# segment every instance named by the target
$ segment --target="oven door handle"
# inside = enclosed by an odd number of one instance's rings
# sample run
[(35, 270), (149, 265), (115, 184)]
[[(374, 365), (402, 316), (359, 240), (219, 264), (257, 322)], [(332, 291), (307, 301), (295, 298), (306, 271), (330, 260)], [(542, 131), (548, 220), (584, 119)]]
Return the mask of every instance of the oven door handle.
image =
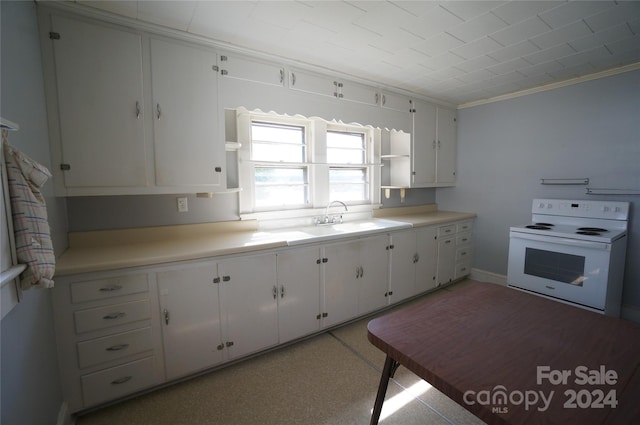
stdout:
[(591, 249), (601, 250), (606, 251), (610, 250), (610, 244), (599, 242), (565, 238), (559, 237), (554, 237), (531, 234), (524, 233), (510, 232), (510, 238), (514, 238), (528, 240), (536, 241), (554, 244), (559, 244), (569, 246)]

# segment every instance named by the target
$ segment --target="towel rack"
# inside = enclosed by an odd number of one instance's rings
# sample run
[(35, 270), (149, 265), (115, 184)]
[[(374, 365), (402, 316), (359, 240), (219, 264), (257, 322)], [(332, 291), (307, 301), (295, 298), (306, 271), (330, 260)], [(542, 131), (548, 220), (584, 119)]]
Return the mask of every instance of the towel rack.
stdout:
[(589, 178), (570, 178), (554, 179), (550, 179), (540, 178), (540, 184), (545, 185), (584, 185), (589, 184)]
[(623, 189), (601, 188), (594, 188), (586, 187), (586, 194), (593, 195), (640, 195), (640, 189)]

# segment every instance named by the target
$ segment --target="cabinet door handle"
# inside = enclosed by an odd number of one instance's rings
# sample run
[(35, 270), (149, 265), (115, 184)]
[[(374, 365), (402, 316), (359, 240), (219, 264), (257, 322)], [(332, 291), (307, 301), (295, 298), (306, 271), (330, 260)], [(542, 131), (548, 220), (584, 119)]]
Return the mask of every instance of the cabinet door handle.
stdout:
[(168, 326), (170, 318), (170, 314), (168, 310), (168, 309), (165, 308), (163, 311), (163, 315), (166, 326), (167, 324)]
[(361, 272), (360, 270), (360, 277), (363, 277), (364, 275), (364, 270), (362, 266), (360, 268)]
[(127, 382), (133, 378), (132, 376), (125, 376), (120, 378), (119, 378), (111, 382), (112, 385), (117, 385), (122, 384)]
[(283, 285), (281, 285), (280, 290), (280, 295), (281, 299), (283, 299), (285, 294), (285, 289)]
[(158, 102), (157, 105), (157, 120), (160, 120), (161, 118), (161, 108)]
[(109, 292), (116, 291), (122, 289), (122, 286), (120, 285), (112, 285), (108, 286), (99, 288), (99, 291), (102, 292)]
[(103, 317), (104, 320), (114, 320), (119, 319), (125, 316), (127, 314), (123, 312), (117, 312), (115, 313), (111, 313), (104, 316)]
[(283, 84), (284, 80), (284, 70), (282, 69), (280, 69), (280, 84)]
[(141, 110), (139, 101), (136, 101), (136, 119), (139, 119), (141, 114)]
[(274, 285), (272, 289), (272, 293), (274, 301), (277, 297), (277, 287)]
[(296, 82), (296, 77), (295, 73), (292, 72), (291, 75), (291, 85), (294, 86), (295, 86)]
[(129, 346), (129, 344), (125, 344), (120, 344), (109, 347), (104, 350), (108, 351), (120, 351), (128, 348)]

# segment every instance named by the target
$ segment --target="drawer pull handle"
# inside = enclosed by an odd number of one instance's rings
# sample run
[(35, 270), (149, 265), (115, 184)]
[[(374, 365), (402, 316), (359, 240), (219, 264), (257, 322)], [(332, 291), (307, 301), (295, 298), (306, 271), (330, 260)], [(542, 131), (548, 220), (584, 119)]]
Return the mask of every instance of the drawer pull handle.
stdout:
[(112, 286), (102, 287), (99, 290), (99, 291), (104, 292), (109, 292), (116, 291), (122, 289), (122, 286), (120, 285), (110, 285)]
[(120, 378), (119, 378), (111, 382), (112, 385), (117, 385), (125, 383), (129, 381), (134, 377), (130, 376), (125, 376)]
[(106, 351), (118, 351), (126, 349), (129, 347), (129, 344), (120, 344), (116, 345), (106, 348)]
[(113, 313), (105, 315), (103, 318), (105, 320), (114, 320), (119, 319), (125, 316), (126, 314), (123, 312), (116, 312), (118, 313)]

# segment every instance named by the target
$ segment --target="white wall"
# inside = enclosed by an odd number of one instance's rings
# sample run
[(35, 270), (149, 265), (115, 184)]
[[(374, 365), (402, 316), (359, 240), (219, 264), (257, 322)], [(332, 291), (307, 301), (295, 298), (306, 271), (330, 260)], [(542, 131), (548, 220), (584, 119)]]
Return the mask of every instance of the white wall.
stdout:
[[(55, 424), (62, 401), (52, 319), (51, 290), (32, 289), (24, 292), (24, 298), (2, 321), (1, 340), (1, 423), (27, 425)], [(35, 2), (23, 2), (1, 1), (0, 5), (1, 23), (1, 83), (0, 116), (20, 124), (20, 131), (10, 133), (10, 143), (50, 169), (49, 148), (41, 61), (37, 26)], [(66, 247), (66, 217), (64, 200), (53, 198), (53, 185), (49, 181), (43, 189), (48, 208), (49, 221), (55, 250), (58, 256)]]
[(510, 226), (530, 221), (532, 198), (554, 198), (631, 201), (632, 205), (626, 264), (623, 303), (640, 308), (640, 196), (603, 196), (585, 195), (585, 186), (545, 186), (540, 184), (540, 178), (590, 178), (590, 187), (640, 189), (640, 70), (504, 101), (458, 110), (458, 186), (450, 189), (437, 189), (436, 200), (440, 208), (476, 212), (478, 216), (475, 232), (475, 268), (506, 275)]

